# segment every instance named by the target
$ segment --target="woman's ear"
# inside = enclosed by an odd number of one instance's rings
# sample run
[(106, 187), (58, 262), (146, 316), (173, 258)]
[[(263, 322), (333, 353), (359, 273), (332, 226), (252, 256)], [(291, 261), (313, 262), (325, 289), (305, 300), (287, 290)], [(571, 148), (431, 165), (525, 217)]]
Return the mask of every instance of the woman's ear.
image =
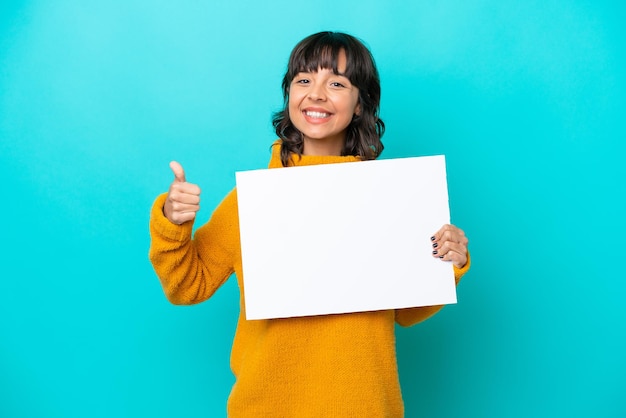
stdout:
[(357, 104), (354, 111), (354, 115), (359, 116), (360, 116), (361, 112), (361, 107), (360, 103), (357, 103)]

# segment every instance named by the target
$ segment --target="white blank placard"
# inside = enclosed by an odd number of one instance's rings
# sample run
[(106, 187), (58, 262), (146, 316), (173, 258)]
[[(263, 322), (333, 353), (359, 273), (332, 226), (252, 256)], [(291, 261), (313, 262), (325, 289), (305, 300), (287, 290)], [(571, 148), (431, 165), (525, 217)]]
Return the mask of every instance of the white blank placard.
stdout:
[(456, 290), (452, 264), (433, 257), (430, 236), (450, 220), (444, 156), (431, 156), (236, 172), (246, 319), (263, 319), (354, 312), (456, 303)]

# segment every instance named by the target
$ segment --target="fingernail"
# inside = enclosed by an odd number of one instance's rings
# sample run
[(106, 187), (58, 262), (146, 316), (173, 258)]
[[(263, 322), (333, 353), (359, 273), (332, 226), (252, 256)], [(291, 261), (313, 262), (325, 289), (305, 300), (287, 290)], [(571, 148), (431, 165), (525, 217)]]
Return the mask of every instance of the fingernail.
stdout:
[(439, 245), (436, 243), (434, 243), (432, 244), (433, 248), (435, 248)]
[(432, 252), (433, 256), (434, 255), (438, 254), (438, 252), (439, 251), (435, 250), (433, 251)]
[(431, 241), (433, 241), (435, 240), (435, 236), (431, 236), (430, 240), (431, 238)]
[(445, 257), (442, 255), (438, 257), (441, 259), (442, 259)]

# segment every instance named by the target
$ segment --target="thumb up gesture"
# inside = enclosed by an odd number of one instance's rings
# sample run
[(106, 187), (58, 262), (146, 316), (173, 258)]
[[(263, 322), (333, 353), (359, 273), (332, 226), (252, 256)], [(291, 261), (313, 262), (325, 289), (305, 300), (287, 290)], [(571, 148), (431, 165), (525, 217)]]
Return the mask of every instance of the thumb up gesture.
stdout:
[(181, 165), (175, 161), (171, 161), (170, 167), (174, 175), (174, 179), (170, 186), (167, 198), (162, 211), (169, 221), (178, 225), (190, 221), (194, 219), (199, 208), (200, 196), (201, 190), (197, 185), (186, 182), (185, 173)]

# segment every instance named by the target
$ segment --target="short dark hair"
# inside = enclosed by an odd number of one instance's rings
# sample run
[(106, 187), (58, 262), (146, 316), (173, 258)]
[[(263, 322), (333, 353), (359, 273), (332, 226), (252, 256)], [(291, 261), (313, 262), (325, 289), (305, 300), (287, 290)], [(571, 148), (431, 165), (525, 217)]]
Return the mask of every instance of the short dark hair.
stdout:
[(343, 50), (347, 60), (344, 74), (359, 91), (358, 102), (360, 106), (360, 113), (354, 116), (347, 129), (346, 139), (342, 155), (354, 155), (366, 160), (376, 159), (384, 149), (381, 139), (386, 127), (379, 116), (379, 109), (381, 93), (379, 74), (372, 54), (362, 41), (345, 33), (325, 31), (310, 35), (298, 43), (291, 52), (287, 69), (282, 82), (284, 108), (274, 114), (272, 122), (277, 135), (282, 139), (281, 158), (283, 166), (288, 166), (292, 154), (302, 155), (304, 139), (302, 134), (290, 120), (288, 106), (290, 86), (295, 76), (301, 72), (315, 72), (321, 69), (329, 69), (338, 75), (338, 57)]

